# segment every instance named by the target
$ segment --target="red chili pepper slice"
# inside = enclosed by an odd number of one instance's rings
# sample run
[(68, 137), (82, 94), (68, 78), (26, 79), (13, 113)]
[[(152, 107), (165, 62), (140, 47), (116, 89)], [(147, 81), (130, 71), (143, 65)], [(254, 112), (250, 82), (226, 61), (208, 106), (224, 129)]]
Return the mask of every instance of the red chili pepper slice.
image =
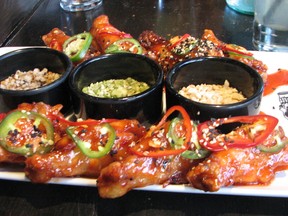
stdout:
[(174, 42), (174, 40), (177, 40), (174, 38), (171, 39), (172, 46), (171, 44), (171, 49), (172, 49), (179, 45), (180, 44), (182, 44), (180, 43), (184, 41), (191, 36), (189, 35), (191, 34), (186, 34), (188, 33), (185, 34), (178, 39), (178, 40)]
[[(137, 145), (130, 148), (131, 152), (136, 155), (138, 156), (145, 157), (160, 157), (172, 155), (176, 155), (180, 154), (186, 150), (188, 149), (192, 134), (192, 127), (190, 117), (184, 108), (180, 106), (173, 106), (167, 111), (157, 126), (153, 127), (151, 127), (147, 134)], [(184, 134), (185, 139), (182, 147), (180, 148), (173, 148), (172, 149), (173, 145), (170, 145), (171, 148), (162, 149), (160, 146), (160, 148), (156, 148), (150, 147), (152, 148), (147, 149), (147, 145), (143, 144), (142, 146), (142, 141), (147, 143), (147, 141), (151, 140), (151, 136), (156, 133), (160, 131), (165, 125), (167, 119), (174, 111), (178, 111), (181, 113), (183, 120), (183, 124), (185, 131), (185, 136)]]
[(0, 113), (0, 121), (4, 119), (5, 118), (7, 114), (5, 113)]
[[(202, 147), (212, 151), (221, 151), (231, 147), (245, 148), (255, 146), (263, 142), (272, 132), (278, 123), (278, 119), (272, 116), (266, 115), (259, 115), (255, 116), (239, 116), (228, 118), (223, 118), (204, 122), (198, 125), (197, 132), (199, 142)], [(217, 128), (222, 125), (231, 123), (239, 123), (244, 124), (232, 131), (226, 134), (221, 133)]]

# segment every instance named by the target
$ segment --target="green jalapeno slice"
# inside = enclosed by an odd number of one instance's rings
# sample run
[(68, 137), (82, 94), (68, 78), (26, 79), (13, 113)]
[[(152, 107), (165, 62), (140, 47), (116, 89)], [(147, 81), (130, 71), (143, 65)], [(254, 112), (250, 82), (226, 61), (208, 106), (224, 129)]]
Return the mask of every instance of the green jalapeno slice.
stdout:
[(5, 149), (10, 152), (18, 154), (25, 156), (30, 156), (36, 153), (41, 154), (47, 153), (53, 148), (54, 144), (54, 129), (51, 121), (44, 116), (38, 113), (25, 111), (16, 110), (10, 113), (1, 121), (0, 126), (0, 145)]
[(89, 32), (85, 32), (85, 33), (78, 34), (69, 38), (64, 42), (63, 47), (63, 52), (70, 58), (72, 62), (77, 62), (83, 59), (85, 56), (92, 42), (92, 36)]
[[(116, 138), (116, 133), (114, 129), (110, 124), (107, 123), (103, 123), (94, 127), (99, 127), (100, 134), (98, 138), (100, 139), (95, 144), (96, 140), (85, 141), (85, 137), (84, 133), (88, 133), (86, 132), (90, 129), (89, 128), (85, 128), (78, 130), (77, 131), (77, 127), (71, 126), (73, 127), (68, 127), (66, 130), (67, 134), (71, 137), (74, 142), (82, 152), (84, 154), (88, 157), (91, 158), (99, 158), (104, 156), (108, 154), (113, 146)], [(92, 150), (92, 146), (93, 144), (93, 148)]]
[(276, 136), (274, 141), (275, 144), (271, 146), (267, 146), (263, 144), (258, 145), (257, 147), (261, 152), (270, 153), (277, 153), (281, 151), (288, 143), (288, 142), (287, 138), (286, 140), (280, 140), (282, 139), (278, 136)]
[(113, 43), (109, 46), (108, 47), (105, 51), (105, 53), (109, 54), (116, 53), (129, 53), (142, 54), (143, 52), (143, 51), (142, 47), (138, 41), (132, 38), (126, 38), (117, 41)]

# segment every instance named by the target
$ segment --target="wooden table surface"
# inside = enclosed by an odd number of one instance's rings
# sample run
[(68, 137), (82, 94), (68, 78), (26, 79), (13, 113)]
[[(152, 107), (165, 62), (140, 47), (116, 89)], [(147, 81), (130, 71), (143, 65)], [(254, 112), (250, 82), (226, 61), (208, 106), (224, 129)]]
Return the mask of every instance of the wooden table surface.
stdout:
[[(110, 22), (118, 28), (130, 33), (136, 38), (144, 30), (152, 30), (163, 36), (179, 35), (187, 33), (199, 38), (205, 28), (212, 29), (218, 38), (228, 43), (234, 43), (252, 50), (252, 27), (253, 17), (237, 13), (227, 7), (224, 0), (139, 0), (104, 0), (103, 5), (93, 11), (70, 13), (62, 11), (57, 0), (2, 0), (0, 11), (1, 15), (0, 24), (1, 33), (0, 38), (0, 47), (11, 46), (40, 46), (44, 45), (41, 39), (42, 35), (48, 33), (52, 28), (57, 27), (63, 30), (68, 34), (75, 34), (89, 29), (94, 18), (102, 14), (107, 14), (110, 18)], [(255, 215), (288, 215), (288, 200), (284, 198), (254, 197), (226, 195), (174, 193), (133, 190), (123, 197), (115, 199), (103, 199), (99, 197), (96, 187), (73, 186), (51, 184), (39, 185), (28, 182), (0, 180), (0, 215), (14, 216), (29, 215), (98, 215), (102, 216), (115, 215), (144, 215), (170, 216), (199, 215), (239, 216), (244, 215), (248, 216)]]

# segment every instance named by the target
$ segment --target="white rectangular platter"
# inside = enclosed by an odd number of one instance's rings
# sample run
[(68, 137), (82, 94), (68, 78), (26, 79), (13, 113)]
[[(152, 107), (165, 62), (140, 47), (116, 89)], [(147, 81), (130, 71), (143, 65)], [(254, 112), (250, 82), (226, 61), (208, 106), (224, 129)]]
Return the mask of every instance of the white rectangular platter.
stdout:
[[(288, 171), (282, 171), (284, 172), (279, 172), (273, 182), (267, 186), (241, 186), (225, 187), (216, 192), (211, 193), (198, 190), (185, 185), (170, 185), (164, 188), (162, 185), (154, 185), (142, 188), (137, 190), (183, 193), (211, 194), (215, 194), (245, 196), (255, 196), (278, 197), (283, 197), (288, 198)], [(261, 106), (261, 110), (266, 114), (273, 115), (279, 119), (279, 123), (284, 129), (287, 136), (288, 134), (288, 117), (285, 117), (283, 113), (279, 108), (280, 104), (278, 93), (287, 93), (287, 99), (288, 97), (288, 85), (278, 87), (272, 94), (271, 94), (263, 98)], [(288, 53), (259, 52), (255, 51), (254, 54), (255, 58), (263, 61), (268, 67), (268, 73), (275, 73), (279, 68), (288, 70)], [(25, 176), (22, 170), (19, 169), (12, 166), (0, 166), (0, 179), (22, 181), (29, 181)], [(96, 179), (80, 178), (55, 178), (48, 183), (76, 186), (87, 186), (96, 187)], [(0, 49), (0, 56), (10, 51), (17, 49), (23, 48), (25, 47), (5, 47)]]

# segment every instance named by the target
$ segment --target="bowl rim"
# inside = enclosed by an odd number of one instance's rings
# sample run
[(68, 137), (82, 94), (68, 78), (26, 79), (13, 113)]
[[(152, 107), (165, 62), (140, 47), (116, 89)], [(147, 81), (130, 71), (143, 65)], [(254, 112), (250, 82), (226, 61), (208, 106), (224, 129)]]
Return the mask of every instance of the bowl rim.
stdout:
[[(162, 69), (157, 62), (143, 55), (130, 53), (117, 53), (113, 54), (106, 54), (89, 59), (81, 63), (74, 68), (70, 74), (69, 79), (69, 84), (70, 88), (78, 97), (86, 100), (92, 103), (117, 104), (125, 103), (134, 101), (142, 97), (144, 97), (153, 93), (155, 89), (161, 87), (161, 90), (164, 82), (164, 74)], [(78, 89), (74, 83), (74, 79), (76, 75), (79, 70), (88, 66), (88, 65), (98, 61), (101, 61), (103, 59), (112, 58), (116, 58), (119, 56), (123, 57), (127, 56), (133, 58), (143, 59), (143, 60), (147, 61), (155, 67), (159, 73), (158, 72), (157, 78), (155, 81), (155, 83), (146, 90), (140, 93), (131, 96), (118, 98), (104, 98), (92, 96), (85, 93), (84, 93)]]
[[(259, 73), (254, 69), (248, 65), (244, 63), (234, 59), (226, 57), (212, 56), (208, 56), (210, 57), (198, 57), (190, 59), (185, 60), (179, 63), (178, 63), (172, 67), (170, 71), (169, 70), (165, 79), (165, 87), (167, 88), (174, 93), (174, 95), (187, 103), (192, 103), (200, 107), (204, 107), (219, 108), (217, 109), (224, 108), (241, 107), (245, 106), (255, 99), (262, 95), (263, 95), (264, 87), (264, 83), (263, 79)], [(183, 96), (176, 91), (172, 84), (172, 78), (179, 69), (191, 63), (198, 62), (203, 62), (205, 61), (214, 61), (230, 63), (241, 67), (250, 72), (248, 73), (253, 73), (259, 84), (259, 87), (256, 92), (255, 92), (249, 97), (242, 101), (236, 103), (224, 104), (211, 104), (199, 102), (190, 99)]]
[(52, 82), (47, 85), (37, 88), (26, 90), (11, 90), (0, 88), (0, 94), (4, 94), (14, 96), (31, 96), (36, 94), (40, 94), (44, 92), (46, 92), (58, 86), (64, 82), (65, 82), (71, 71), (73, 67), (73, 65), (71, 61), (67, 55), (62, 52), (59, 51), (48, 47), (26, 47), (28, 48), (23, 48), (15, 50), (13, 50), (4, 54), (0, 56), (0, 61), (3, 59), (8, 58), (15, 55), (20, 55), (24, 54), (28, 52), (40, 51), (54, 54), (56, 57), (57, 55), (61, 58), (67, 63), (67, 67), (66, 69), (58, 79)]

